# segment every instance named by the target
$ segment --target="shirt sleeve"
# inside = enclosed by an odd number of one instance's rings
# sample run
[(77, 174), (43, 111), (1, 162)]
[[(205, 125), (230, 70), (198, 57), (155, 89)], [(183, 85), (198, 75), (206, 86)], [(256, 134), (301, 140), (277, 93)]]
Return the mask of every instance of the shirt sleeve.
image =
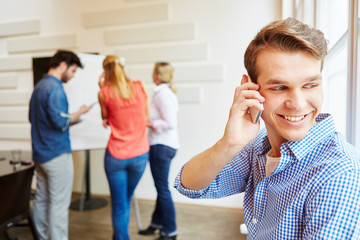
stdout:
[(247, 181), (249, 177), (251, 169), (248, 149), (250, 144), (248, 144), (239, 154), (226, 165), (214, 180), (209, 186), (201, 190), (193, 190), (185, 188), (181, 183), (181, 175), (183, 168), (182, 167), (175, 180), (174, 186), (178, 192), (190, 198), (198, 199), (205, 198), (212, 198), (212, 199), (225, 197), (239, 193), (244, 192), (246, 187)]
[(153, 127), (157, 132), (162, 132), (177, 128), (177, 108), (178, 110), (176, 99), (173, 99), (170, 95), (171, 93), (166, 91), (162, 91), (156, 95), (156, 97), (154, 100), (155, 107), (157, 108), (159, 112), (160, 118), (151, 120)]
[(51, 123), (54, 127), (56, 129), (60, 130), (64, 132), (65, 131), (69, 128), (70, 124), (70, 115), (68, 112), (68, 104), (66, 95), (62, 88), (56, 88), (50, 93), (48, 101), (47, 108), (47, 109)]
[(360, 186), (359, 182), (360, 178), (360, 171), (349, 171), (332, 179), (325, 184), (325, 185), (306, 207), (306, 226), (303, 233), (303, 239), (360, 239)]

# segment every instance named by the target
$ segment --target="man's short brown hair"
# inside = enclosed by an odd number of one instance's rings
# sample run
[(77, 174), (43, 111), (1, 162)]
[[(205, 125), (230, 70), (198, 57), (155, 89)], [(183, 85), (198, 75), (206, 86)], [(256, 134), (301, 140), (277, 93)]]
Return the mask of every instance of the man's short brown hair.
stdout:
[(321, 60), (321, 70), (323, 67), (324, 59), (327, 53), (327, 41), (324, 37), (324, 35), (321, 31), (311, 27), (293, 18), (289, 18), (273, 22), (263, 28), (250, 43), (245, 53), (244, 59), (244, 63), (250, 78), (256, 83), (259, 74), (256, 67), (257, 57), (262, 50), (269, 47), (282, 51), (291, 52), (296, 52), (298, 51), (307, 52), (314, 56), (316, 59)]

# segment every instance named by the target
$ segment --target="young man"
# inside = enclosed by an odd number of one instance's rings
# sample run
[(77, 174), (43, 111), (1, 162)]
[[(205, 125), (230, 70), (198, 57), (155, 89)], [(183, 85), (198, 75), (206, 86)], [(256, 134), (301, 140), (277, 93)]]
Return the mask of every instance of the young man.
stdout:
[(68, 239), (68, 210), (71, 199), (73, 176), (73, 165), (69, 134), (69, 125), (74, 122), (83, 114), (92, 108), (84, 105), (76, 112), (72, 114), (68, 114), (68, 102), (62, 84), (68, 82), (74, 75), (78, 67), (82, 67), (80, 60), (73, 52), (59, 50), (51, 59), (49, 64), (50, 69), (36, 85), (31, 97), (29, 111), (29, 119), (31, 123), (31, 134), (32, 140), (33, 160), (36, 164), (37, 178), (37, 185), (33, 208), (34, 222), (38, 232), (40, 239), (63, 240)]
[[(294, 19), (289, 19), (273, 22), (261, 30), (250, 44), (245, 54), (245, 66), (252, 81), (244, 74), (241, 84), (236, 90), (224, 136), (212, 147), (196, 156), (187, 163), (177, 177), (175, 186), (180, 193), (193, 198), (217, 198), (244, 192), (245, 223), (248, 229), (248, 239), (360, 239), (360, 157), (353, 146), (349, 144), (335, 129), (331, 114), (320, 114), (323, 101), (323, 90), (321, 72), (327, 49), (327, 43), (322, 33)], [(250, 108), (263, 111), (262, 115), (266, 128), (259, 131), (259, 123), (254, 124), (251, 119)]]

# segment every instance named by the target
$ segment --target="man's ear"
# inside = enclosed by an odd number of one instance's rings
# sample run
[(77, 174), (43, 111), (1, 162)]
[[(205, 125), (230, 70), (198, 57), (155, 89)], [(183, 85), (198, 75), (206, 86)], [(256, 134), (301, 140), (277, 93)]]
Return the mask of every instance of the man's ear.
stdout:
[(67, 67), (68, 67), (66, 62), (65, 61), (61, 61), (63, 62), (60, 62), (59, 67), (58, 65), (59, 69), (63, 72), (64, 71), (66, 71)]

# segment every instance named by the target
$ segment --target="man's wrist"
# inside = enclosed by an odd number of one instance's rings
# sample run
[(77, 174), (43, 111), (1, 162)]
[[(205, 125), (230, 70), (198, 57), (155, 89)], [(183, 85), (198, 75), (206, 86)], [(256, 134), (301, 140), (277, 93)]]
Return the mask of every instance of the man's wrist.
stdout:
[(221, 138), (215, 145), (216, 148), (221, 150), (225, 155), (232, 159), (233, 158), (239, 153), (240, 153), (242, 149), (247, 145), (245, 144), (231, 144), (223, 138)]

